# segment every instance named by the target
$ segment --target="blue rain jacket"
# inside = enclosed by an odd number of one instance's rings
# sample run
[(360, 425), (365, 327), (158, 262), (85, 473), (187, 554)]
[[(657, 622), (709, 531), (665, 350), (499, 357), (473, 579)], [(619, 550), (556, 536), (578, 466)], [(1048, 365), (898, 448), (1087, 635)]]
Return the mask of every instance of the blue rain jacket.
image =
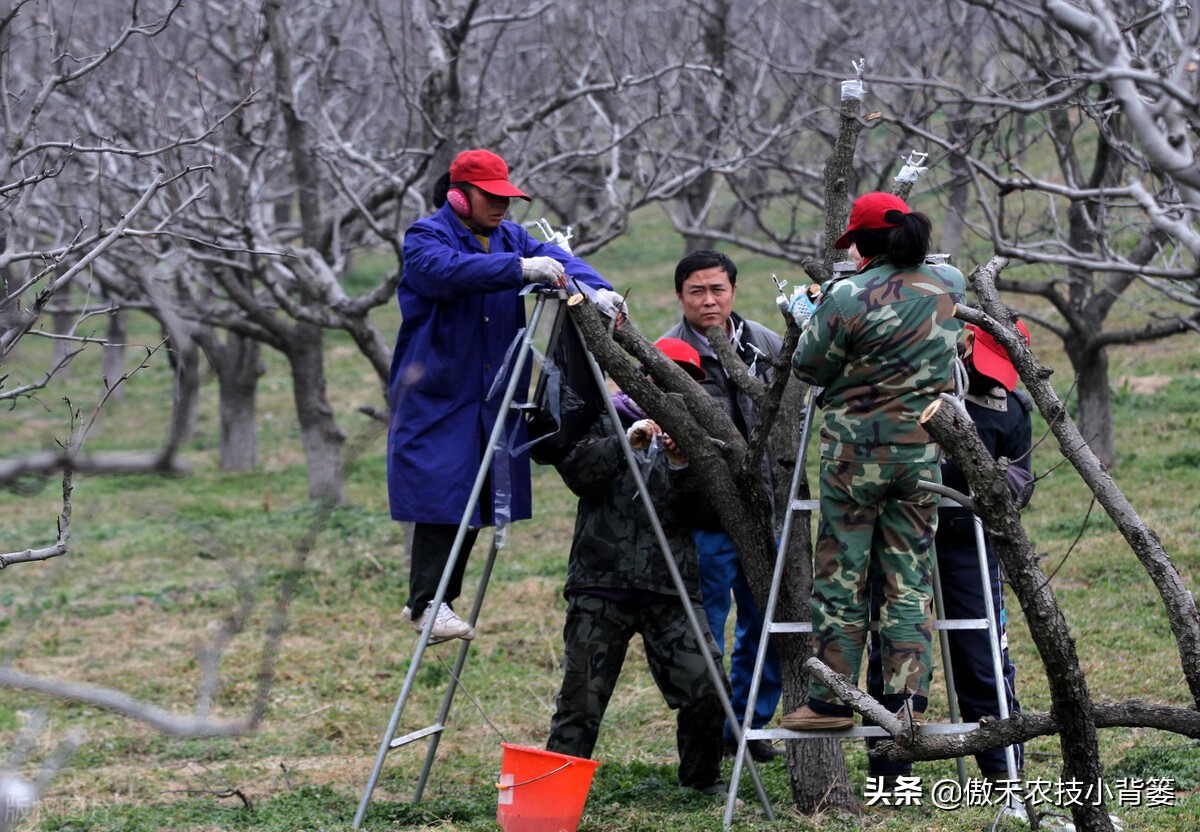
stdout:
[[(402, 317), (391, 368), (389, 385), (388, 484), (391, 514), (394, 520), (457, 525), (462, 519), (511, 371), (505, 358), (519, 331), (525, 326), (525, 299), (519, 295), (523, 282), (520, 257), (549, 256), (563, 263), (567, 275), (596, 288), (612, 288), (595, 270), (560, 248), (536, 241), (521, 225), (507, 221), (490, 233), (488, 252), (446, 204), (432, 216), (416, 221), (407, 231), (403, 245), (403, 273), (396, 293)], [(493, 458), (483, 492), (471, 520), (473, 526), (491, 525), (530, 518), (532, 511), (528, 452), (509, 453), (527, 444), (524, 420), (514, 413), (507, 418), (505, 439)], [(533, 358), (527, 358), (516, 400), (523, 401), (528, 390)]]

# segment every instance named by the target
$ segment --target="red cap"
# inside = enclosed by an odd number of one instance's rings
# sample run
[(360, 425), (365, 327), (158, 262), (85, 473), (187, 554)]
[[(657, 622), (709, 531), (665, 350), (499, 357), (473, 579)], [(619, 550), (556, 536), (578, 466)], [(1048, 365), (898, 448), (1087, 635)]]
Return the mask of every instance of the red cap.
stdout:
[(854, 231), (864, 229), (882, 229), (893, 228), (899, 225), (899, 221), (888, 221), (886, 217), (889, 211), (898, 211), (904, 214), (911, 212), (908, 206), (900, 197), (884, 192), (871, 192), (860, 197), (853, 203), (846, 232), (841, 235), (834, 244), (835, 249), (848, 249), (851, 243), (848, 237)]
[(674, 361), (683, 369), (696, 380), (704, 380), (707, 375), (701, 364), (699, 353), (694, 347), (682, 340), (674, 338), (662, 338), (654, 343), (664, 355)]
[(532, 201), (530, 197), (513, 185), (509, 180), (509, 169), (504, 160), (494, 153), (483, 149), (475, 149), (461, 152), (451, 164), (449, 170), (451, 183), (469, 183), (492, 195), (503, 197), (517, 197)]
[[(1018, 374), (1003, 346), (998, 343), (992, 335), (975, 325), (967, 324), (966, 328), (974, 334), (972, 362), (979, 373), (995, 380), (1011, 392), (1014, 388), (1018, 379)], [(1030, 336), (1026, 325), (1018, 319), (1015, 326), (1029, 345)]]

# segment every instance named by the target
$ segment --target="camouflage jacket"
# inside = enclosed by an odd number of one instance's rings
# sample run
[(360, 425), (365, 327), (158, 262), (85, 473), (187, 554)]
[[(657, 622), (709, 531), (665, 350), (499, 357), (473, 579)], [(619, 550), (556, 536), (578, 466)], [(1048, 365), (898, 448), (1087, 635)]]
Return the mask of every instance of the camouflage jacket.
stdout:
[[(638, 590), (674, 595), (676, 590), (654, 531), (616, 435), (612, 434), (608, 417), (601, 417), (569, 455), (556, 466), (565, 483), (579, 498), (564, 595), (587, 589)], [(640, 468), (665, 535), (690, 597), (700, 602), (699, 566), (692, 531), (695, 521), (707, 511), (707, 503), (689, 468), (671, 469), (661, 447), (650, 462)]]
[(921, 413), (939, 394), (953, 389), (952, 373), (957, 336), (964, 324), (953, 316), (954, 305), (965, 300), (965, 281), (960, 271), (948, 265), (924, 265), (914, 269), (899, 269), (880, 256), (865, 263), (856, 274), (827, 283), (824, 293), (802, 335), (793, 357), (793, 369), (798, 378), (825, 389), (822, 398), (821, 454), (824, 458), (878, 463), (935, 461), (940, 451), (917, 420)]

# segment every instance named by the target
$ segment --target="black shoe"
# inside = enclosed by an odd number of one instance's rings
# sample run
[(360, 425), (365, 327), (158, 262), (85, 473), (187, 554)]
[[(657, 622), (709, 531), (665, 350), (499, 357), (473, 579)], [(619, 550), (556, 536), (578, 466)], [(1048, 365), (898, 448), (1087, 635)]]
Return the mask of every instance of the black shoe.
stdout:
[[(774, 746), (770, 741), (763, 739), (751, 739), (746, 742), (748, 752), (754, 761), (760, 763), (768, 762), (785, 755), (784, 749)], [(727, 737), (724, 741), (724, 756), (728, 758), (735, 757), (737, 752), (737, 742)]]
[(719, 780), (709, 785), (702, 787), (694, 787), (702, 795), (719, 797), (723, 799), (727, 797), (727, 785), (722, 781)]

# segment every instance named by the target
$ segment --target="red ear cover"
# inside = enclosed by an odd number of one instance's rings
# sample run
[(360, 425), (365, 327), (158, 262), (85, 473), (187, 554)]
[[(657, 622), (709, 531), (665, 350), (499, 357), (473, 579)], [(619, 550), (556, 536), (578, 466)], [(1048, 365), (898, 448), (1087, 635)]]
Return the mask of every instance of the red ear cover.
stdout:
[(446, 199), (449, 204), (456, 215), (463, 219), (470, 219), (471, 213), (471, 206), (468, 198), (464, 192), (458, 188), (452, 188), (447, 191)]

